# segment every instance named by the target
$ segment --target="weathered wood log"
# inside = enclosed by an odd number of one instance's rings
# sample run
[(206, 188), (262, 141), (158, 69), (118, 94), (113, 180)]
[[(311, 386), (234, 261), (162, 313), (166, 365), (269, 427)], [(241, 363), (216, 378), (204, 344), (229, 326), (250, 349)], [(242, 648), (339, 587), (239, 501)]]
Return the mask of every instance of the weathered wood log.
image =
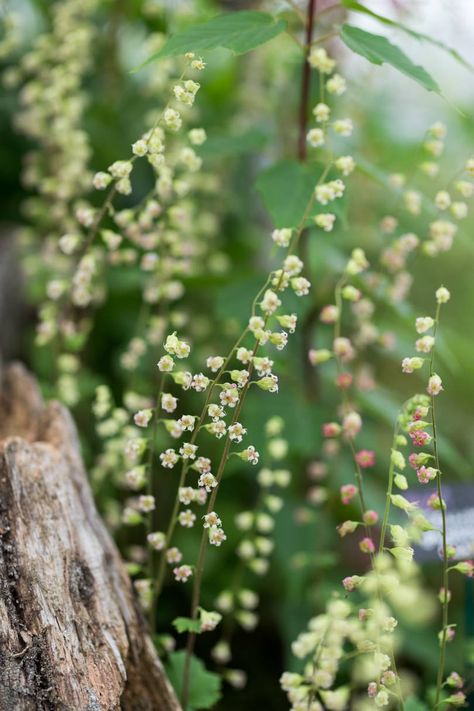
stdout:
[(6, 369), (0, 393), (0, 711), (113, 711), (179, 711), (179, 706), (148, 635), (131, 584), (117, 550), (96, 510), (82, 462), (76, 430), (69, 412), (57, 402), (44, 404), (34, 380), (19, 364)]

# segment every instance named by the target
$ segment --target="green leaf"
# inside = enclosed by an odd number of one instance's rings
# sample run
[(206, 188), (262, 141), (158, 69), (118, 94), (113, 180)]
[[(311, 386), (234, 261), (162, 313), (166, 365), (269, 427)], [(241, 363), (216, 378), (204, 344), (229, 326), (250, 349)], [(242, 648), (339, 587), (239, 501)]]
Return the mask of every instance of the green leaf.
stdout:
[(227, 157), (240, 155), (258, 150), (264, 146), (269, 140), (269, 133), (260, 128), (256, 127), (242, 133), (233, 135), (229, 134), (214, 135), (210, 135), (204, 144), (196, 149), (200, 156), (207, 157)]
[[(212, 707), (221, 697), (221, 679), (219, 675), (210, 672), (206, 670), (202, 662), (194, 656), (191, 657), (190, 672), (189, 705), (189, 709), (207, 709)], [(171, 654), (168, 662), (166, 665), (166, 671), (169, 679), (174, 688), (179, 699), (181, 694), (183, 676), (184, 664), (186, 654), (184, 650)]]
[(415, 39), (428, 42), (437, 47), (445, 51), (449, 54), (456, 60), (471, 71), (474, 71), (474, 66), (471, 64), (453, 48), (440, 41), (425, 34), (416, 31), (403, 24), (381, 15), (366, 7), (355, 0), (340, 0), (346, 8), (366, 14), (386, 25), (399, 29)]
[(266, 13), (254, 11), (241, 11), (216, 16), (205, 22), (194, 25), (177, 34), (170, 37), (166, 43), (158, 52), (153, 54), (142, 66), (161, 58), (179, 55), (189, 52), (197, 53), (218, 48), (226, 48), (237, 54), (243, 54), (272, 39), (286, 29), (286, 22), (281, 19), (275, 20), (272, 15)]
[(201, 632), (201, 620), (193, 620), (190, 618), (182, 617), (178, 617), (172, 622), (173, 626), (177, 629), (178, 633), (190, 632), (199, 633)]
[[(261, 196), (265, 206), (277, 228), (299, 226), (305, 215), (314, 189), (325, 167), (320, 163), (302, 163), (295, 160), (286, 159), (279, 162), (262, 172), (257, 178), (256, 187)], [(314, 202), (307, 216), (307, 225), (311, 224), (314, 214), (328, 212), (333, 213), (342, 224), (346, 225), (345, 202), (344, 197), (336, 200), (325, 206)], [(326, 179), (331, 180), (335, 177), (339, 177), (337, 173), (329, 173)]]
[(256, 182), (256, 187), (261, 195), (263, 201), (277, 228), (296, 227), (301, 223), (313, 191), (321, 172), (321, 166), (313, 164), (306, 164), (291, 160), (284, 160), (272, 166), (259, 175)]
[(373, 34), (354, 26), (343, 24), (340, 35), (342, 40), (352, 51), (364, 57), (373, 64), (381, 65), (387, 63), (419, 84), (426, 90), (441, 94), (439, 86), (423, 67), (414, 64), (406, 54), (384, 36)]

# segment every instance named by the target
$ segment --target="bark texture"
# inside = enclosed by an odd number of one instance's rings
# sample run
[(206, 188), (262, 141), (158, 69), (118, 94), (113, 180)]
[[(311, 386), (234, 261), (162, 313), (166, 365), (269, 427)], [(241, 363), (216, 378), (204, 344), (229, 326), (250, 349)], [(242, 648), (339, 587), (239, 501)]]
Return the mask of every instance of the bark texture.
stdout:
[(19, 364), (5, 370), (0, 392), (0, 711), (116, 711), (179, 711), (180, 707), (168, 682), (145, 627), (131, 584), (116, 548), (96, 510), (82, 462), (76, 429), (68, 411), (57, 402), (44, 404), (34, 380)]

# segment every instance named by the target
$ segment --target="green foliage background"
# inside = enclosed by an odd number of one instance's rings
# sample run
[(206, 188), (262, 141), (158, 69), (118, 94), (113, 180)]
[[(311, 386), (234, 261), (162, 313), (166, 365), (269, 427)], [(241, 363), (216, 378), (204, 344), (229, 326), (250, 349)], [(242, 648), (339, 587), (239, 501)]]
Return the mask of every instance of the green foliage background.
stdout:
[[(345, 576), (355, 550), (337, 540), (335, 527), (343, 517), (337, 488), (352, 475), (349, 459), (330, 475), (328, 500), (319, 508), (304, 502), (309, 485), (306, 467), (321, 451), (321, 423), (331, 418), (337, 401), (329, 373), (320, 375), (307, 368), (307, 344), (323, 346), (325, 337), (311, 315), (331, 301), (335, 277), (351, 247), (363, 246), (372, 262), (381, 250), (380, 219), (393, 209), (395, 200), (387, 199), (386, 183), (389, 172), (414, 173), (423, 130), (397, 131), (395, 104), (405, 98), (392, 96), (392, 70), (376, 67), (373, 72), (387, 72), (385, 84), (370, 84), (370, 73), (351, 73), (350, 59), (342, 67), (351, 87), (344, 102), (356, 125), (354, 156), (361, 167), (343, 202), (336, 232), (321, 238), (310, 232), (306, 248), (314, 286), (310, 300), (297, 304), (306, 329), (296, 334), (287, 351), (277, 357), (281, 378), (280, 394), (276, 397), (251, 392), (243, 420), (258, 450), (265, 451), (264, 422), (275, 413), (284, 417), (293, 481), (277, 520), (275, 552), (269, 576), (255, 581), (261, 596), (261, 622), (255, 633), (236, 632), (233, 666), (248, 671), (248, 687), (239, 693), (227, 687), (219, 709), (285, 709), (287, 703), (277, 684), (280, 672), (292, 665), (289, 644)], [(266, 168), (295, 158), (301, 60), (299, 49), (284, 35), (242, 58), (221, 49), (205, 55), (208, 62), (198, 102), (209, 139), (200, 151), (206, 165), (218, 178), (221, 188), (219, 201), (207, 206), (223, 221), (218, 243), (233, 267), (225, 274), (188, 277), (182, 309), (190, 315), (196, 364), (212, 352), (225, 352), (247, 319), (251, 303), (268, 272), (272, 221), (261, 194), (277, 188)], [(379, 509), (384, 493), (393, 421), (399, 406), (412, 393), (413, 384), (401, 375), (399, 361), (411, 348), (414, 316), (431, 311), (433, 290), (443, 282), (452, 292), (452, 300), (445, 312), (439, 358), (445, 390), (439, 410), (442, 458), (448, 480), (472, 485), (474, 373), (473, 362), (474, 256), (473, 221), (471, 216), (461, 226), (452, 251), (436, 259), (416, 257), (410, 310), (387, 303), (378, 303), (377, 326), (397, 332), (397, 345), (391, 355), (374, 348), (369, 352), (379, 387), (365, 397), (368, 415), (362, 445), (376, 450), (378, 465), (370, 474), (369, 505)], [(144, 0), (104, 3), (98, 15), (99, 37), (93, 71), (87, 79), (91, 99), (85, 116), (94, 151), (91, 168), (100, 170), (125, 153), (143, 129), (142, 115), (163, 98), (146, 96), (142, 91), (143, 72), (160, 72), (159, 62), (131, 75), (130, 70), (145, 60), (140, 44), (152, 32), (174, 30), (204, 18), (216, 8), (199, 1), (186, 6), (191, 12), (146, 12)], [(81, 375), (85, 399), (75, 413), (87, 461), (90, 466), (99, 447), (90, 414), (91, 397), (97, 383), (107, 382), (119, 398), (125, 384), (118, 362), (132, 331), (140, 301), (138, 270), (119, 269), (110, 276), (110, 299), (99, 309)], [(28, 194), (19, 182), (20, 164), (30, 146), (11, 128), (18, 101), (13, 92), (3, 91), (0, 101), (0, 172), (3, 223), (8, 227), (22, 222), (22, 202)], [(437, 98), (424, 109), (427, 125), (441, 117), (449, 126), (448, 150), (442, 161), (442, 178), (450, 177), (470, 154), (474, 143), (473, 106), (459, 106), (459, 113)], [(218, 504), (221, 517), (229, 523), (242, 508), (251, 508), (256, 497), (255, 472), (232, 462)], [(208, 554), (203, 605), (210, 610), (216, 594), (229, 582), (235, 562), (233, 549), (239, 533), (228, 523), (229, 544)], [(435, 625), (408, 635), (403, 663), (415, 672), (423, 686), (432, 677), (436, 663)], [(466, 619), (473, 614), (473, 586), (459, 579), (454, 590), (453, 616), (458, 624), (458, 642), (448, 662), (460, 670), (472, 657), (473, 640), (466, 636)], [(34, 313), (32, 309), (16, 351), (42, 379), (47, 393), (51, 376), (50, 356), (33, 347)], [(48, 23), (49, 3), (33, 0), (21, 4), (27, 27), (24, 45)], [(305, 177), (294, 163), (289, 163), (297, 190), (279, 203), (279, 213), (272, 215), (275, 225), (283, 227), (305, 189)], [(159, 614), (167, 631), (172, 631), (171, 620), (188, 609), (186, 587), (164, 596)], [(98, 505), (107, 517), (116, 498), (125, 496), (113, 482), (94, 482)], [(125, 555), (141, 534), (122, 528), (118, 541)], [(143, 363), (136, 379), (146, 388), (153, 371), (155, 361)], [(166, 511), (174, 491), (174, 482), (165, 475), (161, 507)], [(436, 589), (440, 570), (435, 563), (425, 566), (426, 583)], [(198, 653), (208, 660), (212, 634), (199, 641)], [(409, 96), (424, 107), (424, 89), (416, 87)], [(24, 296), (34, 302), (36, 284), (24, 284)], [(137, 192), (146, 192), (147, 175), (138, 175)], [(189, 535), (181, 541), (186, 552), (198, 544)], [(406, 231), (417, 231), (417, 217), (406, 223)], [(342, 55), (341, 44), (335, 44), (335, 55)]]

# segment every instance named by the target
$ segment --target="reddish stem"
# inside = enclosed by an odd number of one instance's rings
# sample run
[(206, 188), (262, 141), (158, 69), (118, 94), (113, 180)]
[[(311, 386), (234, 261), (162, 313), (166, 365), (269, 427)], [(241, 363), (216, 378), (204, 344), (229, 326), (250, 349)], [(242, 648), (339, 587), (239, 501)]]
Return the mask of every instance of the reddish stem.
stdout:
[(306, 145), (307, 116), (310, 90), (311, 68), (308, 62), (308, 58), (311, 48), (313, 38), (314, 22), (316, 11), (316, 0), (308, 0), (307, 18), (305, 36), (305, 54), (302, 69), (301, 94), (299, 117), (298, 154), (298, 160), (305, 161), (307, 152)]

